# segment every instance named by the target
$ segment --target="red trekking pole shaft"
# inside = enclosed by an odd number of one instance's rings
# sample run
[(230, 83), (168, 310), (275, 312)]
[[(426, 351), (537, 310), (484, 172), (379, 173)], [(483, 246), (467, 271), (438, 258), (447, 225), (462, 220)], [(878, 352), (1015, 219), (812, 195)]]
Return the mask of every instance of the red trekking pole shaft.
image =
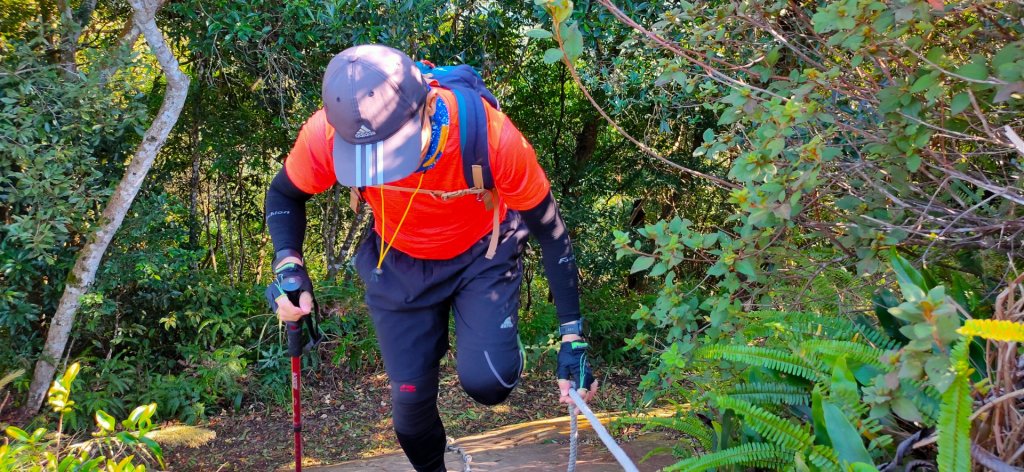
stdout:
[(302, 430), (301, 409), (301, 357), (303, 352), (302, 331), (300, 322), (286, 322), (289, 354), (291, 358), (291, 379), (292, 397), (295, 467), (296, 472), (302, 472), (302, 439), (301, 434)]
[[(302, 450), (301, 385), (301, 356), (316, 346), (322, 339), (322, 335), (316, 323), (314, 313), (319, 313), (319, 308), (314, 298), (314, 312), (299, 320), (286, 322), (286, 332), (289, 356), (291, 357), (291, 378), (293, 417), (295, 468), (296, 472), (302, 472)], [(282, 283), (282, 287), (290, 300), (295, 306), (299, 306), (300, 284), (295, 281), (286, 279)], [(309, 330), (310, 342), (305, 344), (302, 327), (304, 322)]]

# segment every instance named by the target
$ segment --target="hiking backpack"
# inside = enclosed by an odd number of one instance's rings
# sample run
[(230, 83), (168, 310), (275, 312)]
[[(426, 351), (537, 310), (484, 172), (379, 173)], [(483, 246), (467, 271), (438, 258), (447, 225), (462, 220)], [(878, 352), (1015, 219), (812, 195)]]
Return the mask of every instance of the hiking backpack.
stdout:
[[(468, 189), (451, 192), (444, 192), (428, 190), (418, 190), (442, 199), (448, 199), (476, 193), (487, 209), (493, 211), (491, 240), (485, 257), (490, 260), (495, 255), (499, 238), (500, 208), (495, 205), (496, 197), (489, 159), (488, 126), (486, 111), (481, 100), (485, 100), (495, 109), (500, 110), (499, 104), (495, 96), (487, 88), (478, 72), (471, 66), (465, 64), (446, 66), (436, 66), (425, 59), (415, 64), (423, 76), (437, 81), (439, 86), (454, 93), (460, 122), (459, 135), (462, 154), (463, 174)], [(362, 200), (359, 189), (351, 188), (351, 205), (354, 211), (358, 208), (358, 202)], [(402, 191), (412, 191), (409, 189), (382, 184), (383, 188)]]

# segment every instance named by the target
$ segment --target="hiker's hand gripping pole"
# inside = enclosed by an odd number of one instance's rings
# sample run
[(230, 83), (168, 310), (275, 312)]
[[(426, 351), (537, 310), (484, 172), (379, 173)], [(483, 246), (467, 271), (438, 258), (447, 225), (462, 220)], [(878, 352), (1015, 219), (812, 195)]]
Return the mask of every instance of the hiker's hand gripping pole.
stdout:
[[(286, 333), (289, 355), (291, 359), (291, 380), (293, 411), (293, 420), (295, 467), (296, 472), (302, 472), (302, 441), (301, 434), (302, 430), (301, 411), (301, 356), (308, 352), (320, 342), (322, 336), (313, 316), (319, 311), (314, 298), (312, 304), (314, 308), (311, 314), (305, 316), (296, 321), (286, 321)], [(281, 291), (294, 306), (300, 306), (300, 297), (305, 293), (312, 294), (303, 290), (308, 285), (308, 277), (304, 278), (296, 275), (286, 275), (280, 272), (275, 280), (276, 288)], [(303, 323), (307, 326), (310, 340), (304, 343), (303, 334)]]
[[(286, 333), (289, 355), (291, 359), (291, 385), (293, 409), (293, 423), (295, 471), (302, 472), (302, 441), (301, 434), (302, 430), (301, 411), (301, 355), (303, 354), (302, 325), (295, 321), (286, 321)], [(281, 288), (285, 288), (288, 299), (294, 304), (298, 305), (301, 292), (297, 284), (291, 283), (287, 285), (283, 283)], [(294, 287), (290, 290), (284, 287)]]

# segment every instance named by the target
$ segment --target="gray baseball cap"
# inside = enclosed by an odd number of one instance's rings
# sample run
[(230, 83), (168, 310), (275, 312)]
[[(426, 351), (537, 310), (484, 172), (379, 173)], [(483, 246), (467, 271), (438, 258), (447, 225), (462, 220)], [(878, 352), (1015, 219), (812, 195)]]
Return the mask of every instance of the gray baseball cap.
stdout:
[(328, 122), (335, 130), (333, 148), (335, 173), (339, 184), (356, 187), (381, 185), (407, 177), (420, 167), (422, 146), (423, 110), (428, 90), (427, 83), (412, 60), (405, 53), (384, 45), (360, 45), (344, 50), (331, 60), (326, 70), (322, 85), (322, 97)]

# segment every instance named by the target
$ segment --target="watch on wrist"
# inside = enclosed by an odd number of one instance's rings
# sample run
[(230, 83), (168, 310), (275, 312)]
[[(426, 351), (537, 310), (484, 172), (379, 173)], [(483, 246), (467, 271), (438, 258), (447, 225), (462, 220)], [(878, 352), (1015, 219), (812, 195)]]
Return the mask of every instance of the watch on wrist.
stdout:
[(559, 325), (559, 336), (571, 335), (573, 334), (582, 336), (583, 332), (583, 319), (582, 317), (570, 323)]
[(290, 257), (294, 257), (299, 259), (300, 261), (303, 260), (302, 255), (300, 252), (294, 249), (286, 248), (276, 252), (272, 265), (273, 270), (276, 271), (279, 263), (286, 258)]

